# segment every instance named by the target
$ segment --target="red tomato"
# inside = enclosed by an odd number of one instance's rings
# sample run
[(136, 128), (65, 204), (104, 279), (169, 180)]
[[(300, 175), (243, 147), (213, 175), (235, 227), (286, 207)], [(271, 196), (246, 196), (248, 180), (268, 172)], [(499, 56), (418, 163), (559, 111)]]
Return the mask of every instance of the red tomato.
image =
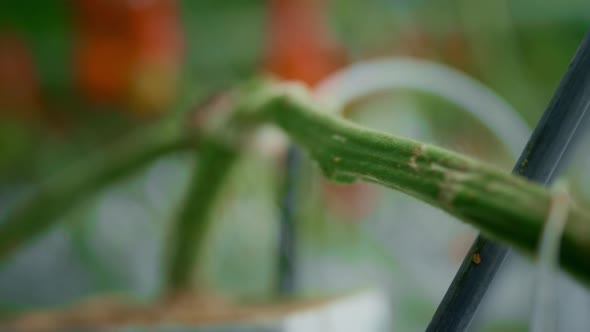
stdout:
[(176, 0), (80, 0), (75, 3), (76, 22), (78, 35), (75, 56), (75, 61), (78, 84), (84, 94), (93, 102), (111, 104), (123, 104), (140, 113), (153, 113), (162, 109), (171, 102), (176, 86), (176, 79), (182, 59), (182, 34)]
[(39, 89), (39, 84), (29, 49), (25, 43), (19, 36), (7, 33), (0, 35), (0, 113), (8, 112), (13, 115), (31, 120), (39, 117), (40, 102)]
[(123, 98), (129, 78), (132, 61), (131, 46), (121, 38), (114, 38), (98, 34), (86, 36), (79, 44), (75, 54), (77, 79), (80, 87), (88, 98), (98, 102), (119, 102)]
[(298, 80), (313, 85), (330, 73), (345, 63), (344, 55), (331, 38), (325, 25), (325, 17), (324, 13), (325, 5), (325, 0), (269, 0), (268, 31), (270, 32), (268, 39), (267, 61), (266, 68), (283, 79)]

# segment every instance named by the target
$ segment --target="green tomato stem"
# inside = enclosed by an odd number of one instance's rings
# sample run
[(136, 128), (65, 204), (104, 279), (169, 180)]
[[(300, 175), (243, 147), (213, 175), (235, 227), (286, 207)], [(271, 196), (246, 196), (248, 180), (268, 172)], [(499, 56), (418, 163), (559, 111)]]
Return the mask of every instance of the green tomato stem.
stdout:
[(238, 158), (239, 154), (237, 149), (229, 145), (221, 143), (215, 140), (203, 139), (199, 147), (198, 162), (194, 170), (193, 176), (183, 202), (180, 207), (176, 221), (173, 226), (171, 241), (169, 245), (170, 253), (166, 278), (166, 286), (169, 293), (190, 289), (192, 285), (194, 271), (199, 259), (202, 247), (210, 225), (211, 214), (223, 186), (224, 181)]
[(129, 141), (119, 143), (103, 150), (95, 151), (89, 159), (66, 170), (60, 175), (39, 186), (34, 193), (9, 210), (7, 214), (3, 217), (0, 226), (0, 259), (5, 259), (39, 235), (47, 231), (63, 216), (73, 207), (109, 185), (136, 172), (143, 167), (166, 154), (195, 148), (195, 136), (187, 134), (154, 135), (150, 131), (149, 135), (142, 135)]
[[(358, 180), (377, 184), (403, 192), (445, 211), (461, 220), (474, 226), (489, 236), (518, 248), (525, 253), (536, 255), (540, 237), (548, 216), (551, 199), (550, 192), (537, 184), (484, 163), (438, 147), (368, 129), (322, 111), (322, 106), (305, 95), (301, 89), (286, 88), (270, 89), (267, 100), (259, 111), (268, 120), (279, 126), (317, 161), (325, 176), (332, 181), (350, 183)], [(560, 262), (562, 266), (585, 283), (590, 283), (590, 216), (571, 202), (561, 245)]]

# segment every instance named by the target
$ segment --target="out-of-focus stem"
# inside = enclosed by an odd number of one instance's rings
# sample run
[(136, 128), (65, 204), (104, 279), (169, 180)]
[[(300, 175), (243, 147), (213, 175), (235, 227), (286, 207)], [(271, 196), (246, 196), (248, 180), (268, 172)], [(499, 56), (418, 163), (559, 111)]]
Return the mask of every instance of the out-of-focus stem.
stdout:
[(166, 154), (179, 151), (193, 149), (195, 145), (195, 136), (179, 133), (171, 135), (143, 135), (126, 142), (121, 142), (104, 150), (94, 152), (91, 157), (72, 167), (64, 170), (62, 174), (41, 185), (34, 193), (9, 211), (0, 224), (0, 259), (5, 259), (19, 248), (47, 230), (72, 208), (95, 193), (113, 183), (135, 172), (144, 166)]
[(211, 213), (222, 188), (223, 183), (239, 154), (234, 147), (213, 140), (205, 139), (200, 144), (198, 163), (195, 167), (193, 176), (184, 200), (179, 210), (177, 219), (173, 227), (170, 245), (170, 253), (166, 278), (168, 292), (173, 292), (190, 289), (193, 278), (193, 273), (199, 258), (203, 242), (209, 228)]

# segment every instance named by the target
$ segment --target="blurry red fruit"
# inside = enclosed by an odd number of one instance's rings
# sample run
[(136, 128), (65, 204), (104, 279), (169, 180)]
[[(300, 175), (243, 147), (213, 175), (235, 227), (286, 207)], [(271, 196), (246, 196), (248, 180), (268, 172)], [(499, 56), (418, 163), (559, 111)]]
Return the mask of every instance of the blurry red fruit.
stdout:
[(182, 59), (183, 50), (182, 33), (176, 0), (81, 0), (76, 2), (75, 11), (77, 38), (75, 54), (75, 62), (78, 85), (84, 94), (94, 103), (112, 105), (122, 104), (139, 113), (153, 113), (161, 111), (170, 104), (176, 90), (176, 83)]
[(35, 67), (29, 49), (23, 39), (16, 35), (8, 33), (0, 34), (0, 113), (10, 114), (19, 118), (29, 120), (38, 119), (40, 112), (39, 82), (35, 71)]
[(325, 0), (268, 0), (268, 25), (267, 32), (269, 30), (266, 68), (283, 79), (303, 81), (309, 85), (313, 85), (332, 72), (345, 64), (345, 58), (344, 53), (331, 36), (326, 25)]

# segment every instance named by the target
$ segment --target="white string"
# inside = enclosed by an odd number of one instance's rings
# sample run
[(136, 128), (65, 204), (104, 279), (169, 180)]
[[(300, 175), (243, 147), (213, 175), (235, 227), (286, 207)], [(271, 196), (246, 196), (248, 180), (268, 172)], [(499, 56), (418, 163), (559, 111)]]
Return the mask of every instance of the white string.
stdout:
[(530, 129), (526, 123), (514, 109), (498, 95), (481, 83), (466, 75), (447, 66), (428, 61), (409, 58), (387, 58), (361, 62), (334, 73), (320, 83), (315, 89), (315, 93), (318, 98), (329, 106), (327, 109), (341, 110), (345, 105), (353, 101), (376, 93), (399, 88), (408, 88), (433, 94), (444, 98), (460, 106), (477, 118), (497, 136), (511, 153), (514, 158), (518, 158), (531, 133)]
[(547, 220), (542, 232), (539, 247), (539, 254), (535, 290), (536, 289), (530, 330), (534, 332), (548, 332), (557, 331), (557, 303), (556, 284), (557, 268), (559, 260), (559, 250), (562, 236), (568, 216), (570, 199), (566, 190), (563, 188), (555, 189), (551, 200)]

